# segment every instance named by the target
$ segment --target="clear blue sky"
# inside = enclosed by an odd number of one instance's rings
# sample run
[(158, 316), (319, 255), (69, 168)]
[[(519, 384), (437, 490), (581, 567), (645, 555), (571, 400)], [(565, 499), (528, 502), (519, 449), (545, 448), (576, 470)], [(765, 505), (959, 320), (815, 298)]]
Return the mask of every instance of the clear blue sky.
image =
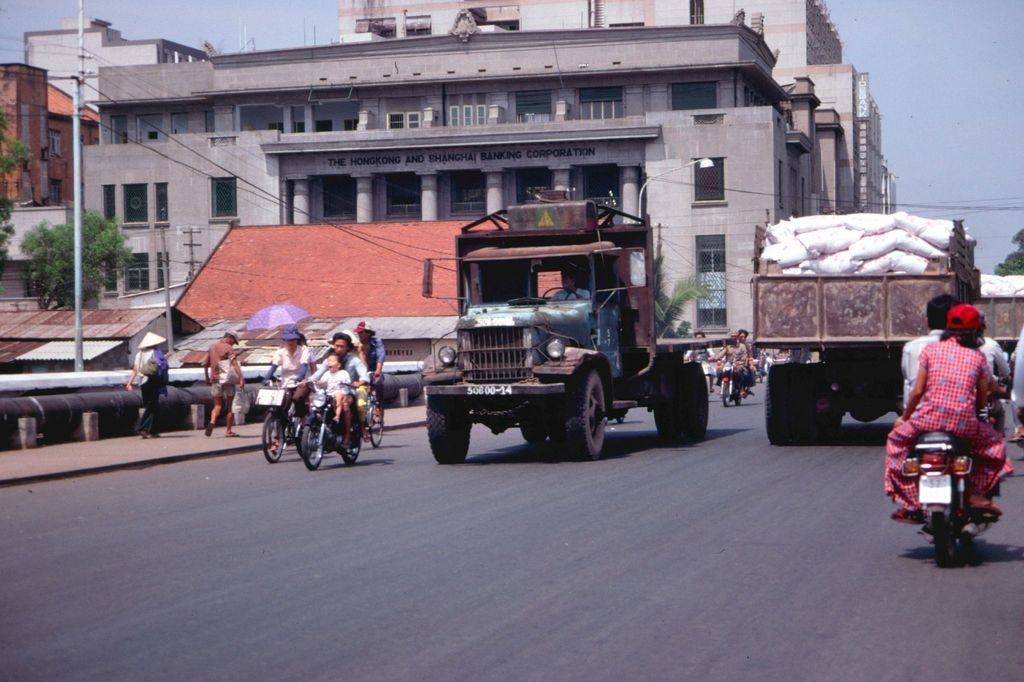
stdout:
[[(1021, 73), (1024, 51), (1019, 33), (1024, 23), (1024, 3), (1020, 0), (983, 0), (966, 3), (961, 0), (826, 0), (843, 41), (845, 61), (870, 74), (872, 93), (883, 114), (883, 150), (898, 181), (897, 199), (901, 208), (919, 216), (965, 218), (970, 232), (978, 239), (977, 262), (983, 272), (990, 272), (1013, 248), (1011, 237), (1024, 227), (1024, 150), (1017, 124), (1024, 112), (1024, 85)], [(278, 0), (178, 0), (172, 3), (144, 3), (122, 0), (85, 0), (86, 14), (110, 21), (128, 39), (162, 37), (199, 47), (205, 39), (224, 51), (237, 51), (244, 35), (260, 50), (314, 43), (329, 43), (337, 31), (337, 0), (305, 0), (289, 3)], [(22, 32), (56, 28), (59, 17), (76, 15), (77, 0), (0, 0), (0, 62), (23, 61)]]

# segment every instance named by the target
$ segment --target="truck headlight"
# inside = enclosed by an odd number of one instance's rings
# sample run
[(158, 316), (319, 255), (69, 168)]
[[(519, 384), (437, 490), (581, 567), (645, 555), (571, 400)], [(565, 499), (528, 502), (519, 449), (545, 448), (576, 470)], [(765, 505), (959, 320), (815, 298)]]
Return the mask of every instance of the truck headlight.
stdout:
[(548, 357), (553, 360), (559, 360), (563, 358), (565, 350), (565, 344), (560, 338), (555, 338), (548, 341), (545, 348)]
[(445, 345), (438, 350), (437, 356), (442, 365), (442, 366), (449, 367), (455, 363), (457, 353), (453, 347)]

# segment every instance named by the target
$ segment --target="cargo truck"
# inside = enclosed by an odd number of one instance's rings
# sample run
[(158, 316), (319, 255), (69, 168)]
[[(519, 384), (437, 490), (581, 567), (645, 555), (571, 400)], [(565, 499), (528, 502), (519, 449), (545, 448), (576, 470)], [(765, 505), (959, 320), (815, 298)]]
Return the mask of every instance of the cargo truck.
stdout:
[[(454, 344), (441, 346), (424, 373), (429, 445), (438, 464), (455, 464), (466, 460), (472, 424), (482, 424), (495, 433), (518, 427), (526, 441), (564, 443), (564, 452), (581, 459), (598, 459), (603, 452), (606, 419), (623, 417), (630, 409), (641, 407), (653, 411), (659, 437), (704, 439), (708, 416), (707, 384), (699, 363), (684, 362), (684, 353), (703, 341), (655, 339), (652, 239), (650, 227), (641, 219), (589, 201), (566, 201), (564, 195), (546, 193), (542, 201), (513, 206), (466, 225), (455, 239), (457, 294), (460, 312)], [(424, 295), (432, 295), (432, 260), (424, 262)], [(563, 288), (562, 272), (571, 275), (579, 288), (573, 293)]]
[(901, 410), (903, 378), (900, 365), (903, 343), (928, 332), (925, 311), (928, 300), (941, 293), (950, 293), (965, 303), (977, 300), (981, 280), (973, 262), (973, 246), (967, 242), (961, 221), (955, 221), (947, 254), (930, 258), (926, 270), (920, 274), (852, 274), (828, 275), (784, 274), (777, 263), (760, 258), (764, 245), (764, 229), (758, 230), (753, 281), (754, 339), (761, 349), (786, 349), (792, 361), (771, 366), (765, 403), (765, 420), (768, 439), (773, 444), (812, 444), (824, 435), (835, 436), (845, 414), (865, 423)]

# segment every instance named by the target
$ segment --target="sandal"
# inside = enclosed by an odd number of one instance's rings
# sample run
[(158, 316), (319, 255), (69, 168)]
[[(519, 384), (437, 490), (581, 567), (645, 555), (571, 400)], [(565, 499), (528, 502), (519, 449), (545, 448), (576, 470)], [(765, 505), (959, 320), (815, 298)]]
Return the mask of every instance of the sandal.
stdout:
[(910, 510), (903, 508), (901, 508), (891, 514), (891, 519), (898, 522), (912, 524), (922, 524), (924, 521), (923, 511), (919, 510)]
[(224, 433), (225, 437), (240, 437), (240, 434), (236, 433), (238, 432), (228, 432)]
[(205, 430), (205, 434), (207, 437), (211, 436), (214, 429), (214, 425), (212, 421), (206, 425)]

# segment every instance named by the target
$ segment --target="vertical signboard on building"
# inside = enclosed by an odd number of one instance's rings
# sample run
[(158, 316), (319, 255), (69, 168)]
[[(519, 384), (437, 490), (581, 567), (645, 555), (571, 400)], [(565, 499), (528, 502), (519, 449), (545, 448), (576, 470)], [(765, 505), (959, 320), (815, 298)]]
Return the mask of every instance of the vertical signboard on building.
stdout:
[(858, 74), (856, 98), (857, 98), (857, 118), (868, 118), (870, 112), (869, 101), (869, 73)]

